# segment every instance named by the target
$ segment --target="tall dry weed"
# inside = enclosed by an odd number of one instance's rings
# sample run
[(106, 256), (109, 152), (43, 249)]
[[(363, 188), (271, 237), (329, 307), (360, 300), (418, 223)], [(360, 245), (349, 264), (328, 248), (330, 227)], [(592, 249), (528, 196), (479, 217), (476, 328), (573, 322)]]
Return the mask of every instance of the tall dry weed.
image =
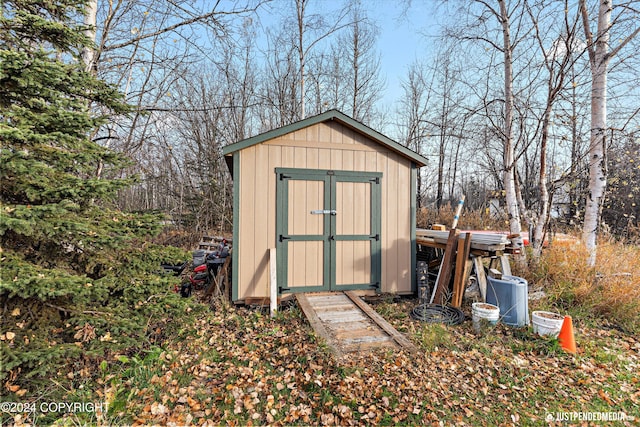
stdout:
[(601, 317), (605, 317), (629, 330), (640, 331), (640, 247), (610, 241), (598, 245), (597, 262), (596, 268), (586, 268), (588, 253), (583, 245), (555, 245), (545, 250), (539, 264), (531, 273), (533, 282), (543, 285), (552, 302), (560, 307), (568, 309), (572, 308)]

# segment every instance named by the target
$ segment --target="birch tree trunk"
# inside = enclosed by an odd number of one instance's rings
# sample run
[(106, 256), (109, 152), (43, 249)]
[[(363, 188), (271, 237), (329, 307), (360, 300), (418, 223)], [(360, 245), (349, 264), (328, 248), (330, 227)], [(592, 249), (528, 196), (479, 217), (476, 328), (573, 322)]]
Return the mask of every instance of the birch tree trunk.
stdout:
[[(514, 106), (513, 91), (512, 47), (510, 33), (510, 23), (507, 8), (504, 0), (499, 0), (500, 14), (500, 20), (502, 28), (503, 38), (504, 68), (504, 95), (505, 99), (504, 116), (505, 124), (504, 122), (503, 180), (505, 192), (506, 206), (509, 222), (509, 229), (511, 234), (520, 234), (521, 230), (521, 224), (515, 185), (515, 172), (516, 164), (514, 152), (513, 133), (513, 110)], [(523, 264), (525, 260), (524, 251), (521, 256), (516, 256), (516, 261)]]
[(93, 45), (83, 47), (82, 52), (82, 59), (85, 66), (85, 70), (95, 75), (97, 73), (95, 57), (96, 28), (97, 24), (96, 20), (97, 16), (98, 0), (89, 0), (86, 5), (84, 19), (83, 21), (84, 25), (88, 27), (84, 32), (86, 37), (90, 39)]
[(599, 4), (597, 24), (597, 33), (595, 39), (590, 31), (589, 14), (585, 0), (580, 0), (580, 7), (588, 50), (592, 77), (591, 98), (591, 130), (589, 150), (589, 189), (586, 204), (582, 238), (589, 252), (588, 265), (592, 267), (596, 264), (597, 241), (597, 232), (600, 224), (603, 201), (607, 183), (606, 146), (607, 116), (607, 78), (609, 62), (621, 49), (640, 33), (640, 27), (636, 22), (634, 30), (614, 48), (610, 51), (609, 43), (613, 0), (600, 0)]
[(595, 266), (597, 242), (596, 238), (601, 216), (601, 211), (606, 185), (607, 173), (605, 155), (606, 151), (607, 103), (607, 71), (609, 60), (609, 32), (612, 4), (610, 0), (600, 0), (598, 15), (597, 33), (594, 40), (589, 28), (589, 19), (585, 0), (581, 0), (580, 4), (588, 47), (592, 77), (591, 96), (591, 129), (589, 151), (589, 191), (587, 196), (582, 238), (589, 252), (588, 266)]

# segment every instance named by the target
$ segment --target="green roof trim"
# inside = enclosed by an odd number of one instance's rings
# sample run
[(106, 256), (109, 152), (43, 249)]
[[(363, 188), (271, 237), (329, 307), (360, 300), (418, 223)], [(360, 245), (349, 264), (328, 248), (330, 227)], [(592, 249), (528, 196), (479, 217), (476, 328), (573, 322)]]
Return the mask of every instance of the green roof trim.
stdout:
[(395, 152), (403, 156), (412, 160), (419, 167), (425, 166), (428, 161), (426, 158), (394, 141), (380, 133), (346, 115), (338, 110), (333, 109), (323, 113), (255, 136), (227, 146), (223, 148), (223, 155), (228, 156), (238, 151), (249, 147), (299, 130), (316, 124), (328, 121), (335, 120), (357, 132), (364, 135)]

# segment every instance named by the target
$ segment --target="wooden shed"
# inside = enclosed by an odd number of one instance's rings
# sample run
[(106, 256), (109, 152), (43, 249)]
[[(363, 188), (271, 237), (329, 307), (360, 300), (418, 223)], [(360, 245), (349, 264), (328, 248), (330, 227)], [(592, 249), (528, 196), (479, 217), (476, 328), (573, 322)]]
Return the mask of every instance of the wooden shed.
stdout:
[(415, 292), (416, 185), (418, 168), (427, 164), (425, 158), (338, 111), (332, 110), (224, 147), (223, 153), (234, 180), (232, 284), (232, 299), (238, 303), (270, 296), (270, 248), (276, 248), (278, 293), (354, 290), (364, 293), (386, 292), (404, 294)]

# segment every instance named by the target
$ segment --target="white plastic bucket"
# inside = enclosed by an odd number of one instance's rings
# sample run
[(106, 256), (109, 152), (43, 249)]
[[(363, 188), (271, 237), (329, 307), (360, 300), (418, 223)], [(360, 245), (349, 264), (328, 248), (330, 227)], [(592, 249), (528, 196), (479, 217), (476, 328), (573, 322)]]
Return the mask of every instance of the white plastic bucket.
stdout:
[(564, 320), (564, 316), (557, 313), (542, 311), (534, 311), (532, 314), (533, 332), (543, 336), (549, 335), (557, 337), (561, 329)]
[(486, 320), (489, 324), (496, 324), (499, 318), (500, 311), (498, 306), (486, 303), (478, 302), (472, 304), (472, 315), (473, 327), (476, 332), (480, 332), (482, 320)]

